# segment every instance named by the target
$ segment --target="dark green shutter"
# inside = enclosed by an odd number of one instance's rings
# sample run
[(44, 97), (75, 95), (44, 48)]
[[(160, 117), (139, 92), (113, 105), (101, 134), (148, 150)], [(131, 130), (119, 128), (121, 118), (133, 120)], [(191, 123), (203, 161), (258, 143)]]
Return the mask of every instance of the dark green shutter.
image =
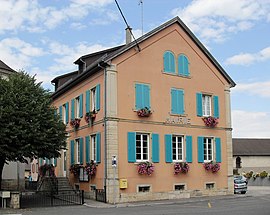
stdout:
[(96, 87), (96, 111), (99, 111), (100, 109), (100, 85), (99, 83)]
[(86, 93), (86, 108), (85, 112), (87, 113), (90, 112), (90, 90), (87, 90)]
[(134, 132), (128, 132), (128, 136), (127, 134), (128, 138), (128, 162), (134, 163), (135, 161), (136, 163), (136, 133)]
[(165, 160), (167, 163), (171, 163), (172, 161), (172, 135), (168, 134), (166, 134), (165, 137)]
[(89, 136), (86, 136), (85, 139), (85, 144), (86, 158), (86, 163), (90, 163), (90, 140)]
[(192, 162), (192, 136), (186, 136), (186, 161), (190, 163)]
[(56, 168), (57, 164), (57, 158), (54, 158), (54, 165)]
[(152, 162), (157, 163), (159, 162), (159, 134), (157, 134), (153, 133), (152, 136)]
[(70, 163), (72, 164), (76, 163), (74, 161), (74, 144), (75, 146), (74, 140), (71, 140), (70, 143)]
[(219, 118), (219, 97), (217, 96), (213, 96), (214, 110), (214, 116), (215, 118)]
[(61, 120), (63, 120), (62, 113), (62, 106), (59, 106), (59, 116)]
[(198, 153), (197, 151), (198, 155), (198, 161), (199, 163), (203, 163), (204, 161), (204, 137), (200, 136), (198, 138)]
[(66, 110), (66, 114), (65, 112), (66, 116), (66, 123), (70, 122), (69, 121), (69, 102), (66, 102), (65, 106)]
[(101, 137), (100, 133), (97, 133), (96, 136), (96, 162), (99, 163), (101, 162)]
[(196, 102), (197, 112), (197, 116), (202, 116), (203, 115), (202, 106), (202, 93), (196, 93)]
[(80, 164), (83, 164), (84, 157), (83, 154), (84, 156), (83, 145), (83, 138), (80, 138), (79, 142), (80, 144), (80, 153), (79, 151), (80, 155)]
[(83, 116), (83, 95), (82, 93), (79, 97), (79, 117), (82, 118)]
[(74, 120), (75, 118), (75, 99), (72, 99), (71, 102), (71, 120)]
[(221, 154), (221, 139), (219, 138), (215, 138), (215, 142), (216, 146), (215, 144), (216, 152), (216, 162), (220, 162), (219, 163), (222, 161)]

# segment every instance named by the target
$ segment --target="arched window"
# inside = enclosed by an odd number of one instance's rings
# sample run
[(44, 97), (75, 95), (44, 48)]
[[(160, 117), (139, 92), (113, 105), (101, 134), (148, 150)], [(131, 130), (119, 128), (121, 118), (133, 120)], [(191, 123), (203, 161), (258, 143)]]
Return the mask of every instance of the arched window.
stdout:
[(242, 164), (241, 159), (239, 156), (238, 156), (236, 159), (236, 168), (241, 168), (241, 162)]
[(164, 72), (169, 73), (175, 73), (175, 59), (174, 54), (170, 51), (166, 51), (163, 56), (164, 60)]
[(179, 75), (188, 76), (190, 75), (189, 68), (189, 62), (187, 57), (183, 54), (182, 54), (178, 56), (178, 73)]

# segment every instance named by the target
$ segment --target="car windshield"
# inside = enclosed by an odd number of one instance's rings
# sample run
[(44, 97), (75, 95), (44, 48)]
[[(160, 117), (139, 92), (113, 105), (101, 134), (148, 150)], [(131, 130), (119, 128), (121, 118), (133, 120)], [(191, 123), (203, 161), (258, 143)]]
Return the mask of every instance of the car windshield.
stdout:
[(241, 184), (246, 182), (243, 180), (234, 180), (235, 185), (236, 184)]

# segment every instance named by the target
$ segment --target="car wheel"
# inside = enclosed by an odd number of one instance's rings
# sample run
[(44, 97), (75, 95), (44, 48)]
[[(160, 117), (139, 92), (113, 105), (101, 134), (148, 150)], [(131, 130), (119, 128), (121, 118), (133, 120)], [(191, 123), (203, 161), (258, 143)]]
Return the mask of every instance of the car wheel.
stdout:
[(241, 191), (241, 194), (245, 194), (247, 192), (245, 191)]

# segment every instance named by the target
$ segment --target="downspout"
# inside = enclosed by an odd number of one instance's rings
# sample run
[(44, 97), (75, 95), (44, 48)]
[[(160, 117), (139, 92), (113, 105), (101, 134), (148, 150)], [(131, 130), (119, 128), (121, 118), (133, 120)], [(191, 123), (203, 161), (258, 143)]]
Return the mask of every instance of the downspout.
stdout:
[[(104, 181), (103, 183), (104, 187), (106, 193), (107, 191), (106, 192), (107, 175), (108, 175), (107, 172), (107, 71), (106, 67), (104, 67), (99, 64), (98, 63), (98, 67), (104, 69), (104, 162)], [(107, 202), (107, 199), (106, 200)]]

